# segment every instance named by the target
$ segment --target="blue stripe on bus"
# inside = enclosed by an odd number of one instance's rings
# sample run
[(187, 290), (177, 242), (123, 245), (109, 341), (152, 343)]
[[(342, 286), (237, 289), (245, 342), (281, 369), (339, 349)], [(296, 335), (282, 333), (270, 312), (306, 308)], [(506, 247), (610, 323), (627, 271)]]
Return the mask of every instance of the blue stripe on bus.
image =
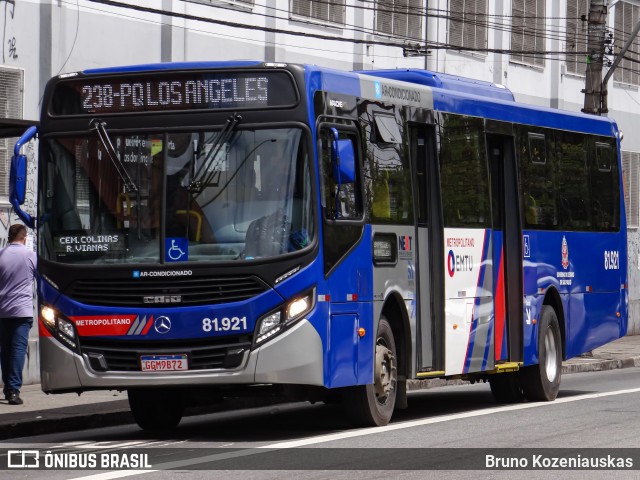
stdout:
[[(480, 318), (479, 314), (481, 305), (481, 298), (478, 296), (483, 289), (484, 281), (486, 275), (490, 242), (489, 240), (490, 230), (485, 229), (484, 236), (480, 270), (477, 283), (474, 304), (472, 323), (463, 372), (468, 373), (470, 368), (471, 363), (474, 358), (473, 352), (475, 344), (477, 329), (479, 324)], [(491, 342), (487, 336), (487, 343)]]
[(487, 341), (485, 346), (485, 350), (483, 354), (483, 360), (481, 370), (484, 371), (487, 369), (488, 359), (489, 361), (489, 355), (491, 351), (491, 346), (493, 342), (494, 322), (489, 322), (489, 325), (487, 335)]

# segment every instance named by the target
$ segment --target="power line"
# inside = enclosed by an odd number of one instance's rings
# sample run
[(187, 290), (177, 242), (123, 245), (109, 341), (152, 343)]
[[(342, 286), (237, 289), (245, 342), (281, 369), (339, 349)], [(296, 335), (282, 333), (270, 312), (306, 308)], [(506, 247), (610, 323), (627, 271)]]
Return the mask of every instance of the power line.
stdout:
[[(463, 46), (440, 42), (420, 45), (421, 40), (403, 37), (404, 42), (396, 41), (383, 41), (371, 39), (355, 38), (347, 38), (330, 35), (325, 35), (309, 32), (303, 32), (213, 19), (211, 18), (128, 4), (112, 0), (88, 0), (90, 2), (148, 13), (185, 19), (249, 30), (255, 30), (278, 34), (312, 38), (323, 40), (355, 44), (361, 44), (405, 48), (407, 44), (431, 50), (443, 49), (461, 52), (506, 54), (528, 58), (540, 58), (557, 60), (557, 55), (564, 55), (572, 58), (571, 63), (586, 64), (586, 60), (578, 59), (588, 55), (587, 50), (581, 51), (568, 51), (564, 50), (554, 51), (478, 48)], [(477, 19), (465, 22), (470, 25), (479, 26), (489, 29), (514, 34), (513, 25), (509, 26), (503, 24), (483, 23)], [(546, 27), (539, 30), (527, 30), (525, 34), (539, 33), (539, 37), (543, 39), (561, 40), (567, 38), (559, 28), (557, 32), (551, 31)], [(361, 33), (381, 35), (377, 30), (348, 25), (343, 30)], [(528, 19), (539, 17), (510, 15), (487, 15), (477, 17), (498, 18), (519, 18)], [(452, 19), (451, 13), (438, 9), (420, 9), (426, 11), (446, 12), (437, 16), (443, 19)], [(570, 17), (542, 17), (544, 21), (551, 19), (560, 19), (582, 21), (578, 18)], [(278, 16), (263, 14), (256, 14), (267, 18), (284, 19)], [(586, 45), (586, 40), (573, 43), (575, 45)], [(287, 45), (307, 49), (315, 49), (312, 47), (301, 47), (297, 45)], [(315, 0), (319, 2), (333, 4), (329, 1)], [(188, 0), (180, 0), (186, 3), (194, 3)], [(282, 12), (285, 10), (268, 8)], [(219, 4), (210, 7), (220, 8)]]
[[(191, 20), (237, 28), (262, 31), (272, 33), (312, 38), (324, 40), (357, 44), (378, 45), (402, 48), (407, 44), (394, 41), (389, 42), (377, 40), (356, 38), (347, 38), (330, 35), (325, 35), (314, 33), (296, 31), (257, 25), (250, 25), (234, 22), (175, 12), (136, 5), (127, 4), (113, 0), (89, 0), (90, 2), (128, 9), (142, 12), (179, 18), (187, 20)], [(447, 45), (430, 45), (426, 48), (445, 48), (462, 51), (480, 52), (489, 53), (509, 53), (521, 55), (534, 55), (542, 53), (534, 50), (521, 50), (478, 48), (460, 46), (445, 44)], [(544, 51), (545, 56), (551, 53), (564, 55), (565, 51), (550, 52)]]

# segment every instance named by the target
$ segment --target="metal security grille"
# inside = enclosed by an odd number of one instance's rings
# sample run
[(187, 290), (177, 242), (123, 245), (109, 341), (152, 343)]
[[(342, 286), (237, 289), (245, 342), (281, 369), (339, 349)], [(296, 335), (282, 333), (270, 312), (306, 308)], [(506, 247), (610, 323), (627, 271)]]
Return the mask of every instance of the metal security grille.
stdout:
[(631, 228), (638, 228), (640, 225), (640, 213), (639, 209), (640, 193), (640, 152), (635, 152), (621, 151), (623, 174), (624, 192), (627, 222), (627, 226)]
[[(511, 54), (511, 60), (530, 65), (541, 67), (545, 64), (544, 52), (546, 51), (545, 38), (545, 0), (512, 0), (512, 19), (511, 50), (525, 52), (521, 54)], [(532, 52), (540, 52), (540, 55), (536, 55)]]
[(487, 45), (487, 0), (450, 0), (448, 35), (449, 34), (449, 45), (476, 49), (484, 49)]
[(422, 20), (424, 13), (421, 0), (379, 0), (377, 4), (376, 13), (376, 29), (378, 32), (398, 37), (402, 37), (416, 39), (422, 39), (423, 35), (422, 28)]
[(167, 340), (163, 341), (146, 339), (142, 340), (110, 339), (94, 337), (80, 337), (80, 344), (81, 351), (88, 359), (93, 369), (97, 371), (140, 371), (140, 356), (147, 354), (187, 354), (189, 370), (220, 369), (229, 369), (238, 367), (252, 343), (252, 334), (241, 336), (230, 336), (201, 339), (175, 340)]
[(334, 0), (330, 1), (324, 0), (291, 0), (291, 14), (295, 16), (300, 16), (337, 24), (344, 25), (345, 21), (345, 0)]
[[(615, 47), (614, 51), (617, 52), (623, 47), (634, 27), (640, 20), (640, 7), (621, 1), (615, 5), (614, 16), (615, 14), (615, 32), (614, 39)], [(629, 49), (625, 54), (625, 58), (620, 63), (614, 73), (614, 80), (625, 83), (635, 85), (640, 85), (640, 44), (640, 39), (636, 37)]]
[(212, 4), (216, 6), (224, 7), (229, 4), (233, 5), (234, 4), (244, 5), (248, 6), (253, 7), (255, 2), (254, 0), (186, 0), (187, 2), (192, 3), (199, 3)]
[(207, 305), (246, 300), (266, 291), (267, 286), (255, 277), (247, 275), (211, 278), (173, 279), (168, 283), (166, 279), (140, 280), (108, 279), (86, 279), (74, 281), (66, 293), (71, 298), (79, 302), (92, 305), (127, 306), (133, 307), (151, 306), (155, 308), (176, 307), (176, 302), (162, 300), (172, 297), (180, 297), (179, 305), (184, 306)]
[(587, 34), (587, 22), (580, 19), (584, 15), (588, 15), (589, 11), (589, 0), (567, 0), (567, 4), (566, 15), (567, 19), (566, 38), (566, 56), (565, 60), (568, 73), (584, 75), (586, 70)]
[[(0, 68), (0, 118), (23, 119), (23, 108), (24, 74), (22, 70)], [(10, 162), (13, 151), (13, 147), (18, 138), (10, 137), (8, 138), (0, 138), (0, 199), (8, 200), (9, 190), (9, 176)]]

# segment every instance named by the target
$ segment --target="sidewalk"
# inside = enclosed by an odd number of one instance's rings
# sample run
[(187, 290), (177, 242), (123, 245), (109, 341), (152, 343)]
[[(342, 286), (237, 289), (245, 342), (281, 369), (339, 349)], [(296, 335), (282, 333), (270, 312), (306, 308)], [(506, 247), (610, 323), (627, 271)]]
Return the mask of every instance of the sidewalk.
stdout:
[[(39, 384), (24, 386), (21, 392), (24, 404), (19, 406), (8, 405), (5, 399), (0, 399), (0, 440), (32, 435), (111, 426), (133, 423), (133, 419), (130, 413), (126, 392), (106, 391), (94, 391), (86, 392), (81, 395), (73, 394), (46, 395), (41, 390)], [(640, 366), (640, 335), (624, 337), (595, 350), (591, 354), (571, 359), (563, 363), (562, 374), (607, 370)], [(408, 387), (411, 391), (454, 383), (435, 379), (433, 380), (410, 381)]]

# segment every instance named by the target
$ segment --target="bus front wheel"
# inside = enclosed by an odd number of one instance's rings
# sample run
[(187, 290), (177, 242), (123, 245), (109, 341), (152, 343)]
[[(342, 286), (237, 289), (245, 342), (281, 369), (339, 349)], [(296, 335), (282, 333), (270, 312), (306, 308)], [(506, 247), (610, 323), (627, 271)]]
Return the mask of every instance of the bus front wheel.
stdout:
[(345, 407), (350, 418), (357, 426), (383, 426), (389, 423), (394, 410), (397, 390), (397, 355), (395, 342), (391, 327), (386, 317), (382, 316), (379, 323), (375, 347), (374, 384), (351, 387), (345, 393), (344, 397)]
[(129, 403), (132, 414), (138, 426), (144, 430), (158, 432), (174, 430), (180, 422), (184, 412), (184, 405), (178, 392), (164, 389), (128, 389), (128, 395)]
[(538, 334), (538, 364), (524, 367), (521, 372), (521, 382), (526, 398), (531, 401), (551, 401), (555, 399), (559, 391), (561, 377), (562, 359), (562, 350), (560, 329), (556, 313), (551, 306), (543, 305), (541, 313)]

